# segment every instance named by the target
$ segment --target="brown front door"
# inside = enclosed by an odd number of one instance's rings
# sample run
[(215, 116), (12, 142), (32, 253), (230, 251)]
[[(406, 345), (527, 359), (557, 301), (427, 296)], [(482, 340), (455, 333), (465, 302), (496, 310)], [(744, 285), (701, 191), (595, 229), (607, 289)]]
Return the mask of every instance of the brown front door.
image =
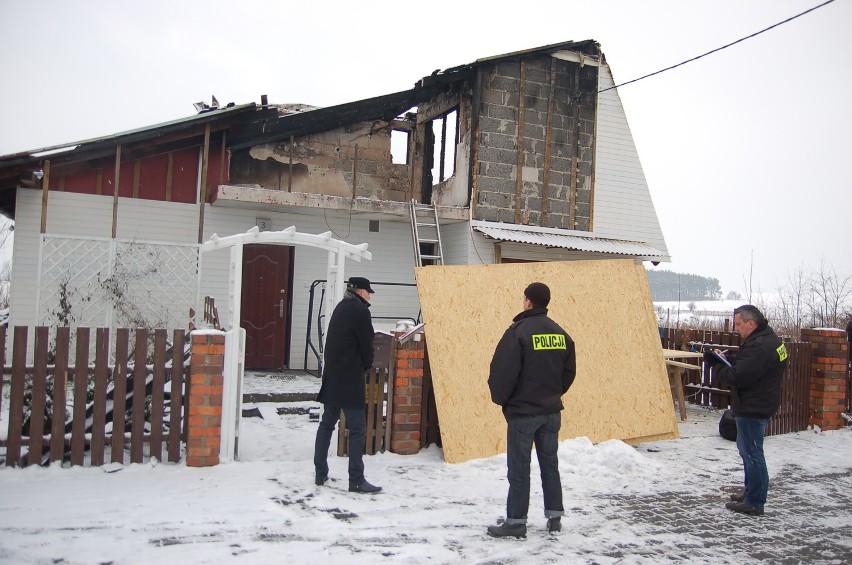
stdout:
[(290, 314), (294, 248), (289, 246), (256, 244), (244, 246), (242, 277), (241, 326), (246, 332), (246, 344), (245, 361), (247, 369), (278, 370), (289, 366), (290, 330)]

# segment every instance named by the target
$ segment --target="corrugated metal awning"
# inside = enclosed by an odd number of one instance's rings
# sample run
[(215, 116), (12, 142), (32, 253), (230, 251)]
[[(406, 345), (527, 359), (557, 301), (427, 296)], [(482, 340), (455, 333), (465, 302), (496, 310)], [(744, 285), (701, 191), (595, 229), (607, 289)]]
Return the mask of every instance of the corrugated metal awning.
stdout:
[(539, 245), (552, 248), (560, 248), (584, 252), (609, 254), (625, 256), (667, 259), (668, 255), (647, 243), (570, 234), (554, 233), (554, 230), (540, 231), (525, 226), (519, 229), (506, 226), (497, 227), (493, 225), (473, 224), (473, 229), (495, 240), (527, 244)]

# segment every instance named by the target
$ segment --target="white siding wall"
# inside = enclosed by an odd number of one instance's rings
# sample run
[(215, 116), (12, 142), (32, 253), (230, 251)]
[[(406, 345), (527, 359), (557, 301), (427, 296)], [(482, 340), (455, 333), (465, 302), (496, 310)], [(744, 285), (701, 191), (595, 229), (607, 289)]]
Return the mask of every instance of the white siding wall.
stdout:
[(182, 243), (197, 243), (198, 235), (198, 221), (199, 213), (197, 204), (171, 203), (149, 200), (120, 198), (118, 210), (117, 237), (122, 238), (133, 238), (152, 241), (164, 241)]
[(442, 240), (446, 265), (469, 265), (490, 264), (494, 263), (494, 241), (486, 239), (481, 233), (471, 230), (469, 222), (459, 222), (442, 226)]
[[(663, 252), (668, 252), (625, 113), (616, 89), (599, 94), (595, 178), (594, 232), (596, 236), (647, 242)], [(610, 69), (605, 65), (600, 67), (599, 89), (607, 88), (614, 85)]]
[(468, 222), (458, 222), (450, 224), (441, 224), (441, 235), (444, 258), (445, 265), (460, 265), (469, 264), (469, 257), (471, 242)]

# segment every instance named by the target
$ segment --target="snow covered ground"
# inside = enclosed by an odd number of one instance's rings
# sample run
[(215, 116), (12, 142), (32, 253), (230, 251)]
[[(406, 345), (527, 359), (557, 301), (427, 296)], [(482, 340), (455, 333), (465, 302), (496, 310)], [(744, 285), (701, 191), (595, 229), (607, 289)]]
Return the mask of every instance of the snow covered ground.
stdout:
[[(347, 492), (346, 459), (330, 455), (331, 483), (320, 488), (313, 484), (312, 452), (316, 425), (306, 414), (278, 414), (279, 402), (243, 406), (258, 409), (264, 418), (243, 418), (241, 430), (242, 461), (201, 469), (157, 462), (105, 468), (33, 468), (0, 470), (0, 563), (146, 564), (157, 563), (658, 563), (662, 562), (739, 563), (754, 561), (852, 563), (852, 429), (821, 433), (812, 431), (767, 438), (766, 449), (773, 485), (764, 518), (736, 515), (722, 508), (728, 492), (741, 482), (741, 468), (735, 445), (717, 436), (718, 412), (690, 407), (688, 421), (679, 423), (681, 439), (630, 446), (618, 440), (594, 445), (583, 437), (561, 443), (559, 455), (566, 509), (561, 535), (546, 534), (539, 481), (533, 477), (527, 540), (494, 540), (484, 530), (503, 516), (507, 486), (504, 455), (453, 465), (443, 463), (441, 449), (433, 446), (412, 457), (387, 453), (365, 458), (367, 479), (385, 488), (379, 495), (360, 495)], [(281, 389), (313, 389), (315, 381), (279, 382)], [(247, 379), (246, 392), (269, 390), (269, 381)], [(314, 402), (296, 402), (290, 406), (312, 407)]]

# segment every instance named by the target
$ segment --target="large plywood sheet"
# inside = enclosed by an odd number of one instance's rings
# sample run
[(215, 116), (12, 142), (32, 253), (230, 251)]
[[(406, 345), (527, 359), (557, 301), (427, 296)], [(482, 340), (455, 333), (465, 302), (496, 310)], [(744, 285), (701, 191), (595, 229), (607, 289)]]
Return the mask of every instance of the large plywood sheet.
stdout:
[(545, 282), (552, 290), (549, 313), (576, 341), (577, 373), (575, 383), (563, 399), (561, 440), (586, 435), (593, 443), (615, 438), (630, 441), (677, 438), (678, 432), (651, 296), (643, 267), (630, 259), (462, 266), (427, 266), (415, 270), (426, 333), (426, 337), (446, 462), (455, 463), (506, 452), (506, 424), (499, 407), (491, 403), (487, 381), (491, 358), (497, 343), (515, 315), (523, 309), (523, 289), (533, 281)]

